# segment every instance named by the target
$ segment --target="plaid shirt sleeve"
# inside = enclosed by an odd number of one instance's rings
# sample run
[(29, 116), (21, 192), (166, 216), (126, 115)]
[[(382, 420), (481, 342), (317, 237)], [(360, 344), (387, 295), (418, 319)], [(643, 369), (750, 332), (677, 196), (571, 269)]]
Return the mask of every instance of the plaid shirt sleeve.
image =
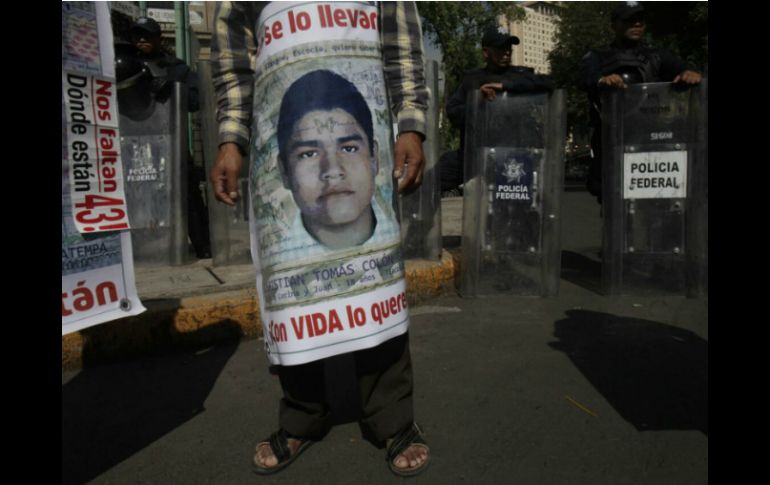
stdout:
[(399, 132), (416, 131), (424, 137), (426, 130), (426, 114), (430, 94), (424, 80), (423, 39), (419, 16), (414, 2), (381, 2), (381, 13), (383, 59), (386, 82), (390, 97), (392, 111), (396, 114)]
[(254, 76), (249, 54), (256, 52), (255, 39), (253, 29), (256, 21), (252, 7), (255, 3), (241, 2), (218, 2), (215, 12), (215, 20), (211, 54), (213, 82), (218, 101), (217, 120), (219, 127), (219, 143), (236, 142), (244, 153), (249, 145), (252, 110), (252, 95)]

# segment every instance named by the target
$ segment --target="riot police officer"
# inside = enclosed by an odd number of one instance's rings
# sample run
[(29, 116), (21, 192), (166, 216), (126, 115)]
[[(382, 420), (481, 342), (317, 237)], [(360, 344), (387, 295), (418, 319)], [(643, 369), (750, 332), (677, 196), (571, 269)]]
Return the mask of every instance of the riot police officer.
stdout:
[(197, 77), (185, 62), (173, 55), (166, 52), (162, 46), (162, 36), (160, 26), (156, 21), (148, 17), (140, 17), (132, 25), (130, 30), (131, 42), (136, 49), (137, 58), (139, 59), (155, 80), (156, 91), (160, 92), (165, 89), (167, 84), (174, 81), (187, 85), (188, 99), (188, 112), (195, 112), (199, 111), (199, 101)]
[(644, 8), (638, 1), (619, 2), (611, 14), (611, 25), (615, 35), (613, 43), (603, 49), (592, 49), (580, 60), (579, 73), (579, 88), (587, 92), (591, 106), (590, 121), (593, 132), (591, 140), (592, 155), (587, 182), (588, 191), (597, 198), (598, 203), (602, 203), (601, 162), (602, 150), (601, 145), (600, 94), (603, 89), (622, 88), (630, 84), (656, 82), (672, 82), (687, 85), (695, 85), (700, 83), (702, 76), (689, 64), (685, 62), (668, 50), (646, 46), (642, 41), (646, 27)]
[[(498, 90), (514, 94), (544, 92), (552, 92), (555, 87), (553, 82), (548, 76), (537, 74), (532, 67), (511, 65), (512, 46), (520, 44), (520, 39), (503, 31), (492, 29), (486, 31), (481, 40), (482, 50), (486, 66), (482, 68), (466, 72), (460, 86), (447, 102), (446, 107), (447, 116), (454, 127), (460, 130), (460, 149), (457, 157), (451, 160), (454, 166), (441, 166), (442, 176), (442, 191), (451, 189), (455, 186), (463, 183), (465, 135), (465, 123), (466, 101), (468, 93), (478, 90), (482, 91), (486, 99), (494, 99)], [(450, 173), (455, 180), (447, 180), (446, 173)]]
[[(187, 89), (187, 112), (196, 112), (200, 108), (197, 76), (185, 62), (165, 50), (162, 45), (163, 38), (160, 25), (150, 17), (140, 17), (131, 25), (129, 33), (131, 42), (118, 41), (115, 46), (116, 60), (116, 73), (118, 84), (118, 97), (121, 114), (127, 116), (136, 121), (145, 119), (153, 114), (155, 102), (165, 103), (171, 95), (174, 82), (183, 83)], [(187, 170), (188, 198), (188, 234), (197, 257), (203, 259), (211, 257), (208, 213), (199, 185), (206, 179), (204, 169), (193, 164), (193, 156), (186, 148), (183, 154)]]

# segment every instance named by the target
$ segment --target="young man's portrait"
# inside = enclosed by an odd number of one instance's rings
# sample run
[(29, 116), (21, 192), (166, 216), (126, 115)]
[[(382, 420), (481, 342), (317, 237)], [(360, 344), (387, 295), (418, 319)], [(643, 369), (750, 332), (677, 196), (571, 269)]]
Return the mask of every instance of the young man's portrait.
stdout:
[(373, 235), (377, 224), (377, 217), (372, 205), (372, 198), (375, 192), (375, 178), (379, 169), (378, 145), (373, 136), (372, 114), (364, 98), (353, 84), (341, 76), (327, 70), (317, 70), (304, 75), (292, 84), (284, 96), (280, 108), (278, 124), (279, 162), (285, 186), (290, 189), (301, 214), (302, 223), (306, 231), (316, 240), (329, 249), (340, 249), (362, 244)]

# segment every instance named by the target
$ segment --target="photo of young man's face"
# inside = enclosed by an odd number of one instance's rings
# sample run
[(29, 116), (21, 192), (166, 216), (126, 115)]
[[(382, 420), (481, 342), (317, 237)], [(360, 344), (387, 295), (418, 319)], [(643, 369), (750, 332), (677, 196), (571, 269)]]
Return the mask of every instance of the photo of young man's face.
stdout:
[(363, 244), (373, 235), (378, 222), (372, 204), (376, 188), (375, 178), (379, 170), (378, 147), (374, 138), (372, 113), (361, 93), (355, 85), (340, 75), (327, 70), (318, 70), (306, 74), (294, 82), (284, 94), (279, 114), (277, 135), (279, 148), (278, 160), (285, 187), (291, 190), (293, 199), (300, 211), (302, 224), (309, 235), (328, 248), (341, 249)]
[(375, 187), (374, 180), (377, 169), (377, 162), (370, 146), (365, 132), (352, 115), (340, 108), (327, 111), (319, 110), (308, 112), (295, 123), (288, 141), (286, 165), (288, 169), (290, 186), (297, 204), (305, 217), (311, 217), (316, 223), (331, 226), (353, 223), (362, 217), (367, 217)]

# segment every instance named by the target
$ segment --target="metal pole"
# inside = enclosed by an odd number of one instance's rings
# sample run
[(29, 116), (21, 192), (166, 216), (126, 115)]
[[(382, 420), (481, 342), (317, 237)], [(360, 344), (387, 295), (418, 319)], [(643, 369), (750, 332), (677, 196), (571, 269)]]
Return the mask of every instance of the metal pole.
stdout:
[(186, 63), (187, 63), (185, 52), (185, 47), (184, 28), (185, 24), (184, 13), (184, 7), (182, 6), (182, 2), (174, 1), (175, 19), (175, 53), (177, 57), (181, 59)]
[[(183, 2), (184, 8), (184, 13), (185, 53), (185, 60), (192, 70), (195, 61), (192, 59), (191, 46), (191, 32), (190, 27), (189, 4), (188, 2)], [(188, 136), (188, 145), (190, 153), (194, 153), (193, 144), (193, 135), (192, 116), (188, 116), (187, 122)]]
[(183, 14), (184, 16), (184, 25), (183, 25), (185, 45), (185, 62), (192, 68), (194, 63), (191, 57), (191, 44), (190, 35), (191, 37), (190, 29), (189, 2), (183, 2), (183, 6), (184, 10)]
[(140, 16), (147, 16), (147, 1), (139, 1)]
[[(189, 51), (189, 41), (188, 37), (189, 21), (189, 14), (187, 2), (174, 1), (175, 19), (175, 46), (176, 56), (190, 66)], [(191, 119), (185, 112), (185, 117), (187, 121), (188, 145), (188, 149), (192, 152), (192, 128)]]

